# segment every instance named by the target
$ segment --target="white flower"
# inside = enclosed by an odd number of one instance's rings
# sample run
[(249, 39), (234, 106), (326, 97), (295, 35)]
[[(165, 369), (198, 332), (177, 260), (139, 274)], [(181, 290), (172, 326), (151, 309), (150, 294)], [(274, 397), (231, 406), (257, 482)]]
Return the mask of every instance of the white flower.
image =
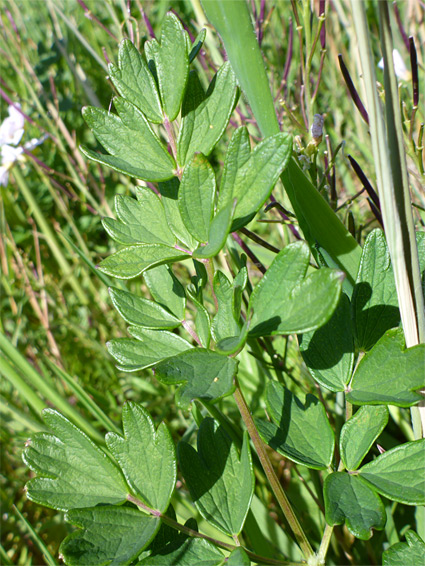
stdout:
[(318, 139), (318, 141), (321, 141), (322, 136), (323, 132), (324, 118), (321, 114), (315, 114), (313, 118), (313, 123), (311, 127), (311, 132), (313, 139)]
[[(393, 61), (394, 69), (396, 77), (401, 80), (405, 81), (409, 80), (409, 73), (403, 60), (402, 57), (397, 49), (393, 49)], [(383, 58), (379, 61), (378, 66), (380, 69), (384, 69), (384, 62)]]
[(44, 135), (39, 139), (33, 138), (22, 146), (15, 147), (20, 141), (24, 132), (24, 116), (17, 110), (15, 106), (9, 105), (8, 110), (9, 116), (0, 124), (0, 155), (1, 159), (0, 172), (0, 186), (7, 186), (9, 177), (9, 170), (17, 160), (24, 159), (24, 150), (30, 151), (45, 141), (48, 136)]
[[(21, 139), (24, 132), (24, 119), (23, 115), (19, 112), (15, 106), (9, 105), (8, 110), (9, 116), (4, 120), (0, 126), (0, 145), (8, 144), (17, 145)], [(20, 109), (20, 105), (15, 105), (18, 106)]]

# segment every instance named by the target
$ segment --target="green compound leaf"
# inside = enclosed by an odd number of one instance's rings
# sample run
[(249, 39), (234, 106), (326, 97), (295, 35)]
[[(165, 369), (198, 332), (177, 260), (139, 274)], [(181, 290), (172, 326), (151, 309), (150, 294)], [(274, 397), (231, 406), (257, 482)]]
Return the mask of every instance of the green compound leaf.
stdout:
[(138, 562), (138, 566), (222, 566), (223, 562), (225, 558), (218, 548), (205, 539), (195, 538), (188, 538), (180, 536), (175, 539), (153, 553), (148, 557)]
[(375, 459), (358, 470), (359, 477), (374, 489), (389, 499), (410, 505), (425, 505), (425, 477), (424, 473), (425, 449), (425, 438), (400, 445), (382, 454)]
[(399, 325), (400, 318), (397, 295), (391, 261), (385, 238), (382, 230), (376, 229), (369, 234), (364, 245), (356, 283), (353, 293), (352, 305), (357, 347), (366, 351), (370, 350), (386, 331)]
[(193, 238), (187, 229), (183, 221), (180, 213), (178, 200), (179, 186), (179, 181), (176, 177), (164, 183), (159, 183), (158, 187), (162, 197), (162, 202), (164, 207), (168, 225), (171, 230), (178, 239), (191, 251), (195, 249), (198, 244), (197, 240)]
[(156, 70), (162, 102), (165, 113), (171, 122), (178, 116), (187, 82), (189, 70), (189, 65), (188, 52), (184, 30), (179, 20), (172, 12), (168, 12), (163, 20), (161, 32), (161, 41), (159, 46), (155, 46), (155, 62)]
[(324, 486), (325, 514), (327, 523), (331, 526), (343, 524), (345, 522), (348, 529), (354, 536), (362, 540), (367, 540), (371, 538), (373, 529), (382, 530), (386, 522), (385, 508), (379, 496), (371, 489), (356, 477), (344, 472), (336, 472), (331, 474), (325, 479)]
[(165, 424), (161, 423), (156, 431), (150, 415), (143, 407), (131, 402), (124, 404), (122, 415), (124, 438), (114, 433), (107, 433), (106, 438), (107, 446), (120, 466), (128, 483), (135, 495), (145, 502), (150, 508), (163, 512), (167, 509), (175, 486), (177, 471), (176, 457), (174, 443)]
[(198, 432), (197, 445), (197, 451), (189, 444), (181, 441), (178, 446), (178, 457), (183, 476), (192, 498), (201, 515), (209, 522), (228, 535), (238, 535), (242, 529), (250, 506), (254, 488), (254, 477), (247, 433), (245, 433), (240, 457), (233, 442), (224, 430), (212, 418), (206, 418), (202, 422)]
[(188, 342), (179, 336), (171, 332), (150, 330), (137, 327), (130, 327), (129, 331), (136, 339), (119, 338), (110, 341), (106, 344), (109, 352), (115, 359), (118, 363), (117, 367), (121, 370), (129, 372), (136, 371), (149, 367), (168, 357), (173, 356), (193, 347)]
[(275, 258), (261, 280), (256, 286), (250, 298), (249, 309), (252, 314), (250, 336), (254, 337), (281, 334), (302, 333), (316, 329), (324, 324), (329, 320), (339, 301), (342, 283), (342, 272), (327, 268), (316, 270), (306, 277), (310, 254), (308, 246), (305, 242), (299, 241), (285, 247)]
[(227, 61), (221, 67), (211, 82), (205, 94), (197, 75), (193, 70), (190, 74), (182, 108), (182, 122), (177, 143), (177, 159), (180, 166), (186, 165), (196, 151), (208, 156), (221, 137), (226, 127), (235, 104), (237, 95), (236, 80), (230, 65)]
[(91, 441), (85, 434), (54, 409), (44, 409), (43, 414), (45, 424), (53, 433), (36, 433), (24, 450), (23, 458), (28, 467), (40, 476), (29, 481), (26, 486), (28, 498), (41, 505), (64, 511), (76, 508), (89, 507), (101, 504), (120, 504), (125, 502), (129, 490), (120, 471), (106, 454)]
[(389, 412), (387, 406), (375, 406), (365, 405), (360, 408), (344, 425), (341, 431), (340, 438), (340, 451), (342, 460), (345, 466), (349, 470), (356, 470), (371, 447), (374, 442), (381, 433), (387, 424)]
[(363, 357), (358, 366), (347, 394), (347, 400), (351, 403), (360, 405), (365, 404), (375, 405), (384, 404), (406, 407), (413, 405), (423, 398), (414, 391), (425, 386), (425, 345), (421, 344), (405, 350), (404, 335), (402, 329), (393, 329), (386, 332), (370, 351)]
[(171, 268), (165, 265), (161, 265), (151, 269), (144, 273), (144, 279), (149, 290), (152, 296), (158, 304), (169, 310), (174, 316), (180, 320), (184, 320), (186, 300), (184, 288), (174, 274)]
[(313, 395), (307, 395), (305, 406), (300, 402), (298, 398), (282, 385), (276, 382), (270, 382), (267, 387), (267, 394), (266, 401), (267, 411), (273, 422), (264, 421), (259, 419), (255, 420), (260, 436), (268, 445), (279, 453), (295, 462), (314, 469), (325, 469), (331, 464), (334, 451), (334, 434), (327, 417), (323, 404)]
[(425, 563), (425, 543), (416, 532), (409, 530), (405, 534), (406, 542), (400, 542), (393, 545), (383, 552), (383, 566), (394, 566), (419, 565)]
[(102, 272), (120, 279), (128, 279), (136, 277), (145, 271), (153, 267), (164, 263), (180, 261), (190, 258), (190, 256), (172, 247), (161, 244), (140, 244), (126, 247), (104, 259), (97, 267)]
[(214, 200), (216, 188), (216, 182), (214, 172), (206, 157), (199, 153), (195, 153), (192, 159), (185, 168), (180, 185), (178, 196), (178, 201), (180, 213), (183, 221), (187, 229), (194, 238), (200, 242), (207, 242), (209, 233), (209, 229), (213, 213)]
[(109, 291), (114, 306), (126, 322), (138, 326), (151, 329), (173, 329), (181, 325), (181, 321), (154, 301), (148, 300), (140, 297), (134, 294), (120, 289), (110, 288)]
[(84, 154), (93, 160), (108, 166), (118, 171), (146, 181), (163, 181), (174, 177), (175, 163), (155, 134), (144, 116), (135, 106), (123, 99), (118, 98), (113, 101), (120, 116), (117, 116), (100, 108), (90, 107), (83, 108), (83, 117), (99, 142), (111, 155), (97, 153), (81, 147)]
[(107, 505), (85, 509), (75, 509), (68, 512), (66, 516), (66, 521), (83, 529), (72, 533), (62, 543), (60, 547), (60, 553), (68, 566), (79, 566), (86, 564), (92, 566), (102, 566), (107, 564), (124, 565), (132, 563), (153, 538), (160, 527), (160, 519), (144, 515), (135, 508), (119, 507)]
[(218, 206), (219, 210), (236, 199), (237, 203), (233, 221), (232, 231), (239, 229), (250, 221), (254, 215), (264, 203), (270, 194), (280, 175), (285, 168), (292, 153), (292, 137), (287, 134), (279, 133), (264, 140), (256, 146), (251, 154), (250, 150), (249, 137), (245, 127), (241, 127), (234, 133), (227, 152), (220, 189)]
[(168, 385), (183, 384), (176, 392), (176, 401), (179, 407), (187, 408), (194, 398), (199, 398), (214, 401), (232, 393), (234, 389), (233, 378), (236, 373), (238, 362), (233, 359), (212, 351), (200, 348), (196, 348), (171, 357), (161, 362), (155, 366), (155, 376), (162, 382)]
[(251, 562), (248, 556), (244, 550), (240, 547), (232, 552), (227, 559), (226, 566), (250, 566)]
[(162, 112), (160, 99), (154, 78), (142, 56), (132, 42), (128, 39), (124, 39), (120, 45), (118, 55), (118, 67), (111, 63), (109, 66), (109, 75), (114, 85), (121, 96), (136, 106), (141, 110), (148, 120), (154, 123), (162, 123), (164, 118)]
[[(218, 310), (213, 320), (211, 329), (214, 339), (217, 343), (226, 338), (237, 336), (240, 334), (240, 324), (235, 320), (234, 311), (234, 307), (235, 293), (234, 284), (231, 283), (223, 272), (217, 270), (214, 276), (213, 285), (214, 290), (218, 303)], [(240, 318), (240, 311), (238, 315)]]
[(163, 205), (160, 199), (149, 188), (141, 187), (136, 189), (137, 200), (130, 197), (119, 195), (115, 197), (115, 208), (119, 221), (108, 218), (102, 220), (105, 229), (113, 239), (123, 244), (146, 243), (156, 244), (161, 243), (167, 245), (172, 246), (176, 243), (176, 239), (172, 231), (169, 229)]
[(231, 229), (233, 216), (235, 208), (235, 203), (230, 203), (216, 214), (211, 222), (207, 239), (208, 243), (204, 246), (199, 247), (193, 254), (193, 257), (198, 258), (208, 258), (216, 256), (224, 246)]
[(351, 312), (350, 301), (346, 295), (342, 294), (340, 301), (332, 316), (327, 323), (315, 331), (306, 333), (299, 337), (301, 354), (313, 378), (321, 385), (334, 392), (343, 391), (350, 380), (354, 361), (354, 342), (351, 324)]

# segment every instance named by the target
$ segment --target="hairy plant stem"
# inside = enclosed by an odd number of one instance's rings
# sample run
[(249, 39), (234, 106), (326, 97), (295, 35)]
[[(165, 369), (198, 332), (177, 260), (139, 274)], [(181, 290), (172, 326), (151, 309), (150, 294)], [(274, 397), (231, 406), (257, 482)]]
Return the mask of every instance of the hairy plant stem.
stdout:
[(273, 492), (281, 508), (283, 513), (291, 528), (296, 540), (307, 560), (315, 554), (298, 520), (286, 495), (279, 481), (269, 458), (266, 452), (265, 447), (259, 435), (237, 379), (235, 376), (235, 383), (236, 389), (234, 393), (234, 397), (243, 420), (253, 443)]
[[(231, 552), (240, 546), (240, 543), (233, 545), (203, 534), (177, 522), (157, 510), (151, 508), (129, 493), (127, 496), (127, 500), (149, 514), (160, 519), (165, 524), (193, 538), (200, 538), (208, 541), (219, 547)], [(251, 560), (263, 564), (267, 564), (279, 566), (290, 565), (301, 565), (301, 563), (282, 561), (260, 556), (244, 548), (244, 550)]]

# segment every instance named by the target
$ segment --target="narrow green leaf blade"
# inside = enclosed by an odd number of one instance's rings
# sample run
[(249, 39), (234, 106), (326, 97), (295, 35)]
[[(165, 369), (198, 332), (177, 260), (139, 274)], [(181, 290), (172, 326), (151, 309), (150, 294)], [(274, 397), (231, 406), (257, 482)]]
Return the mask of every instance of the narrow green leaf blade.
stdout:
[(177, 470), (176, 457), (174, 443), (165, 424), (161, 423), (156, 431), (150, 414), (141, 406), (128, 401), (124, 406), (122, 414), (124, 437), (114, 433), (108, 433), (106, 437), (107, 446), (119, 464), (129, 485), (136, 496), (141, 498), (150, 508), (163, 512), (167, 509), (175, 486)]
[(186, 86), (189, 70), (189, 66), (188, 51), (185, 36), (185, 32), (177, 16), (171, 12), (167, 12), (162, 24), (160, 47), (155, 59), (157, 76), (164, 110), (169, 120), (172, 121), (176, 118), (179, 112)]
[(242, 529), (250, 506), (254, 488), (254, 477), (247, 433), (245, 433), (240, 457), (235, 445), (225, 431), (212, 418), (206, 418), (202, 422), (198, 432), (197, 451), (186, 442), (180, 442), (178, 446), (178, 458), (187, 487), (198, 510), (205, 519), (226, 534), (231, 535), (238, 535)]
[(226, 127), (235, 104), (237, 93), (235, 76), (228, 61), (222, 65), (213, 79), (205, 95), (198, 77), (194, 71), (190, 73), (185, 97), (183, 101), (182, 112), (182, 122), (177, 143), (177, 159), (180, 166), (186, 165), (196, 151), (208, 156), (221, 137)]
[(27, 483), (27, 497), (38, 504), (64, 511), (75, 508), (88, 507), (101, 504), (120, 504), (124, 502), (128, 493), (128, 488), (121, 473), (106, 454), (91, 441), (85, 434), (54, 409), (46, 409), (42, 412), (45, 423), (54, 434), (40, 433), (35, 434), (23, 452), (23, 458), (29, 468), (40, 475)]
[(114, 306), (127, 323), (151, 329), (174, 329), (180, 325), (181, 321), (161, 306), (154, 301), (148, 300), (126, 291), (110, 287), (109, 292)]
[(400, 542), (393, 545), (383, 552), (383, 566), (401, 566), (421, 564), (425, 563), (425, 543), (416, 532), (409, 530), (405, 534), (406, 542)]
[(124, 371), (137, 371), (149, 367), (170, 356), (173, 356), (193, 347), (188, 342), (179, 336), (171, 332), (150, 330), (137, 327), (130, 327), (129, 331), (137, 339), (135, 340), (124, 338), (120, 338), (112, 340), (107, 343), (108, 350), (118, 363), (118, 368)]
[(134, 278), (150, 268), (164, 263), (180, 261), (190, 258), (190, 256), (172, 247), (161, 244), (139, 244), (126, 247), (104, 259), (97, 267), (102, 272), (120, 279), (127, 279)]
[(81, 529), (67, 536), (60, 546), (60, 553), (68, 566), (80, 566), (84, 564), (95, 566), (99, 566), (107, 564), (124, 565), (132, 563), (153, 538), (160, 526), (160, 518), (146, 516), (136, 509), (132, 508), (106, 505), (97, 507), (71, 510), (66, 515), (67, 522), (76, 525)]
[(314, 469), (324, 469), (331, 465), (334, 451), (334, 435), (326, 414), (323, 404), (313, 395), (307, 395), (305, 406), (287, 389), (275, 381), (268, 383), (267, 389), (266, 406), (272, 422), (256, 419), (256, 424), (260, 435), (270, 447), (291, 460)]
[(386, 406), (375, 406), (365, 405), (360, 408), (344, 425), (341, 431), (340, 438), (340, 452), (343, 463), (348, 470), (356, 470), (376, 439), (381, 433), (387, 424), (389, 412)]
[(365, 242), (355, 287), (353, 292), (352, 305), (357, 347), (366, 351), (370, 350), (386, 331), (399, 325), (400, 317), (397, 295), (392, 265), (383, 230), (376, 229), (370, 233)]
[(413, 405), (419, 401), (422, 397), (414, 391), (425, 386), (425, 345), (421, 344), (405, 350), (404, 332), (400, 329), (393, 329), (386, 332), (370, 351), (363, 357), (358, 366), (350, 385), (350, 389), (347, 393), (347, 400), (352, 403), (360, 405), (367, 404), (373, 405), (384, 404), (406, 407)]
[(162, 197), (162, 202), (164, 207), (168, 225), (171, 230), (178, 239), (191, 251), (197, 247), (198, 243), (192, 236), (187, 229), (182, 219), (179, 208), (178, 197), (180, 183), (177, 177), (163, 183), (159, 183), (159, 187), (158, 187)]
[(325, 268), (316, 271), (305, 277), (309, 261), (310, 254), (308, 246), (305, 242), (300, 241), (286, 246), (275, 258), (269, 268), (250, 296), (249, 311), (253, 313), (251, 323), (250, 336), (254, 337), (281, 334), (302, 333), (316, 329), (326, 323), (331, 316), (339, 301), (342, 283), (342, 272)]
[(233, 389), (233, 378), (236, 373), (238, 361), (212, 351), (200, 348), (196, 348), (182, 353), (160, 362), (155, 368), (155, 376), (162, 382), (166, 384), (184, 384), (176, 391), (176, 403), (183, 408), (187, 408), (193, 399), (198, 398), (214, 401), (232, 393)]
[(213, 284), (214, 290), (218, 303), (218, 310), (213, 320), (211, 329), (214, 339), (217, 343), (225, 338), (237, 336), (240, 334), (240, 327), (233, 314), (233, 299), (234, 293), (233, 286), (223, 272), (217, 270), (214, 276)]
[(386, 519), (385, 508), (379, 496), (356, 477), (343, 472), (336, 472), (329, 475), (324, 482), (324, 494), (326, 518), (327, 523), (332, 526), (346, 523), (348, 529), (354, 536), (362, 540), (367, 540), (371, 538), (372, 534), (372, 529), (381, 530), (385, 527)]
[(425, 505), (425, 477), (424, 473), (425, 449), (425, 438), (415, 441), (405, 443), (385, 452), (358, 470), (359, 477), (374, 489), (389, 499), (410, 505)]
[(91, 151), (83, 150), (86, 155), (117, 170), (147, 181), (163, 181), (174, 177), (175, 163), (154, 133), (142, 113), (134, 106), (123, 99), (115, 99), (115, 105), (120, 116), (95, 107), (83, 107), (83, 117), (95, 136), (102, 145), (111, 155), (97, 154)]
[(165, 265), (161, 265), (151, 269), (144, 273), (144, 279), (149, 290), (152, 296), (158, 304), (169, 310), (172, 314), (180, 320), (184, 320), (186, 300), (184, 288), (172, 271), (171, 267)]
[(128, 39), (124, 39), (120, 45), (118, 55), (118, 67), (112, 64), (109, 65), (109, 75), (114, 85), (121, 96), (139, 108), (144, 114), (149, 121), (156, 123), (162, 123), (163, 119), (161, 104), (160, 99), (154, 78), (142, 56), (132, 42)]
[(209, 233), (209, 229), (213, 213), (213, 209), (216, 186), (215, 175), (213, 170), (206, 157), (200, 153), (196, 153), (185, 168), (180, 185), (178, 196), (179, 209), (183, 222), (190, 233), (194, 238), (200, 242), (207, 242)]
[(200, 51), (205, 40), (206, 36), (206, 29), (202, 28), (196, 37), (192, 45), (192, 46), (191, 50), (189, 54), (189, 63), (192, 63)]
[(350, 301), (346, 295), (342, 294), (340, 301), (332, 316), (327, 323), (315, 331), (306, 333), (299, 337), (300, 351), (305, 362), (311, 374), (318, 383), (334, 392), (343, 391), (350, 380), (354, 362), (354, 341), (351, 323), (351, 312)]

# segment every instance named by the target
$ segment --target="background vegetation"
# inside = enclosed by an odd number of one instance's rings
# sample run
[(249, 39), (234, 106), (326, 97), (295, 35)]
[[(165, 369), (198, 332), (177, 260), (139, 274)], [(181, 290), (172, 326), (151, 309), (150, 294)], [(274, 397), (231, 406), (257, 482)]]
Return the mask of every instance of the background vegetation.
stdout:
[[(81, 107), (87, 104), (108, 108), (114, 92), (107, 75), (107, 62), (115, 61), (120, 40), (128, 36), (139, 46), (158, 29), (165, 13), (171, 6), (194, 37), (205, 23), (198, 1), (97, 0), (27, 1), (2, 1), (0, 45), (1, 121), (7, 116), (9, 103), (19, 103), (26, 118), (22, 145), (34, 138), (45, 140), (10, 167), (8, 183), (1, 187), (0, 211), (1, 311), (0, 355), (1, 467), (2, 542), (0, 559), (3, 564), (44, 564), (49, 553), (57, 561), (57, 549), (67, 530), (59, 513), (42, 508), (26, 500), (23, 488), (29, 474), (20, 457), (28, 435), (43, 428), (39, 410), (48, 405), (58, 408), (94, 437), (108, 427), (97, 407), (119, 425), (122, 403), (130, 399), (143, 403), (158, 421), (165, 419), (177, 438), (189, 425), (189, 416), (176, 408), (170, 390), (156, 381), (150, 370), (137, 374), (119, 373), (105, 348), (106, 340), (126, 335), (125, 324), (110, 303), (106, 280), (93, 267), (115, 249), (101, 227), (100, 218), (110, 216), (114, 195), (132, 193), (132, 180), (86, 160), (77, 147), (82, 143), (93, 147), (94, 139), (81, 117)], [(348, 156), (353, 157), (373, 187), (375, 179), (367, 125), (353, 104), (338, 62), (339, 53), (362, 97), (357, 47), (348, 0), (333, 0), (326, 8), (326, 24), (319, 23), (322, 4), (296, 1), (252, 1), (253, 13), (283, 130), (295, 134), (297, 151), (309, 155), (307, 145), (311, 137), (304, 123), (316, 113), (324, 115), (324, 138), (313, 155), (315, 183), (360, 243), (381, 220)], [(408, 70), (398, 76), (416, 227), (424, 226), (425, 195), (423, 191), (423, 98), (414, 112), (407, 36), (415, 37), (420, 73), (419, 93), (424, 93), (423, 55), (419, 48), (425, 41), (424, 3), (408, 0), (396, 3), (392, 11), (394, 40)], [(290, 462), (276, 462), (279, 474), (313, 542), (321, 539), (316, 525), (318, 509), (307, 486), (309, 472)], [(320, 394), (337, 423), (342, 409), (326, 391), (317, 391), (291, 339), (280, 337), (274, 341), (282, 368), (303, 392)], [(262, 212), (248, 228), (279, 249), (294, 239), (298, 227), (274, 209)], [(259, 396), (265, 385), (264, 371), (254, 357), (246, 355), (241, 364), (240, 378), (251, 393), (250, 406), (261, 413)], [(205, 50), (197, 63), (206, 84), (225, 55), (218, 37), (209, 29)], [(413, 439), (407, 413), (395, 411), (385, 439), (388, 447)], [(390, 502), (385, 537), (393, 543), (398, 541), (394, 521), (399, 532), (415, 523), (409, 510), (399, 514)], [(223, 140), (227, 142), (235, 125), (247, 124), (255, 140), (261, 135), (243, 99)], [(249, 265), (252, 279), (259, 275), (257, 261), (268, 266), (274, 254), (244, 235), (239, 235), (257, 257)], [(259, 479), (256, 493), (266, 526), (268, 514), (278, 513)], [(359, 555), (349, 558), (356, 563), (380, 563), (380, 551), (362, 543)], [(368, 24), (378, 37), (377, 2), (368, 2)], [(197, 513), (188, 509), (183, 489), (174, 504), (179, 517)], [(286, 210), (289, 206), (281, 186), (277, 185), (273, 196)], [(309, 91), (305, 93), (304, 77), (310, 66), (313, 79)], [(223, 400), (230, 418), (239, 418), (231, 401)], [(212, 160), (218, 165), (224, 157), (219, 145)], [(381, 57), (378, 40), (373, 46), (377, 64)], [(306, 33), (305, 21), (311, 22), (313, 34)], [(134, 292), (141, 283), (137, 279), (129, 285)], [(182, 277), (190, 278), (181, 265)], [(225, 256), (220, 267), (226, 269)]]

